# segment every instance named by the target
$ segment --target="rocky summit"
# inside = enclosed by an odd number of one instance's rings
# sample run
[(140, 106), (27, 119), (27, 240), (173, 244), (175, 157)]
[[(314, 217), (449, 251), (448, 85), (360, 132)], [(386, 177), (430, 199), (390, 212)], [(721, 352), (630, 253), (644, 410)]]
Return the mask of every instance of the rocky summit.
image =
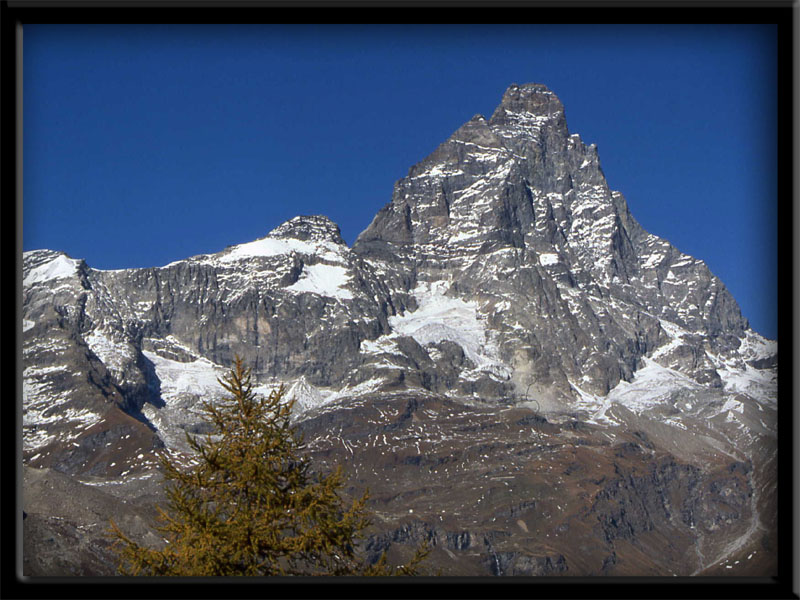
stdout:
[(772, 575), (776, 574), (777, 344), (752, 331), (725, 285), (701, 262), (641, 228), (621, 193), (608, 189), (596, 147), (569, 132), (563, 105), (543, 84), (509, 86), (491, 117), (476, 115), (396, 183), (391, 199), (349, 248), (334, 223), (323, 216), (297, 216), (257, 240), (154, 268), (101, 271), (53, 249), (23, 253), (23, 344), (24, 568), (27, 575), (111, 575), (115, 566), (103, 533), (109, 517), (126, 524), (146, 542), (161, 543), (152, 532), (153, 505), (164, 500), (157, 455), (186, 456), (185, 433), (203, 432), (195, 406), (223, 394), (217, 381), (238, 354), (253, 368), (260, 394), (286, 383), (315, 468), (345, 467), (351, 495), (369, 488), (374, 519), (363, 551), (403, 559), (424, 539), (434, 548), (429, 562), (445, 575)]

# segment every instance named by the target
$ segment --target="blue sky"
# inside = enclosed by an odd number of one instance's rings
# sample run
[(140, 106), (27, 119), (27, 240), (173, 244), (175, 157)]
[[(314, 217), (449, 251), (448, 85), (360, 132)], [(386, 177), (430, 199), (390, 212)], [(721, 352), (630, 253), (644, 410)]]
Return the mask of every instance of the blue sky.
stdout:
[(776, 30), (775, 26), (494, 26), (184, 26), (26, 25), (24, 32), (24, 154), (23, 247), (60, 249), (96, 268), (150, 267), (259, 238), (296, 214), (325, 214), (338, 223), (349, 245), (390, 198), (394, 182), (477, 112), (489, 117), (510, 83), (543, 82), (563, 100), (570, 131), (595, 144), (610, 187), (624, 194), (635, 217), (646, 229), (706, 262), (731, 290), (754, 329), (774, 339), (777, 333)]

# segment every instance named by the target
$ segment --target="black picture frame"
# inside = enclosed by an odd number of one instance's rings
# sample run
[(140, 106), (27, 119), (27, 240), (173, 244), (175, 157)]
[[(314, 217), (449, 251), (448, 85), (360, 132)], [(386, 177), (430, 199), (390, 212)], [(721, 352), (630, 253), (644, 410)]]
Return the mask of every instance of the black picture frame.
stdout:
[[(10, 410), (9, 397), (21, 398), (21, 368), (19, 364), (19, 333), (21, 285), (21, 53), (24, 43), (19, 37), (28, 23), (324, 23), (383, 22), (428, 23), (436, 22), (487, 23), (527, 22), (552, 23), (772, 23), (778, 24), (779, 122), (779, 320), (782, 336), (796, 338), (796, 247), (794, 237), (796, 189), (792, 178), (796, 164), (797, 2), (722, 2), (502, 1), (309, 1), (143, 1), (3, 0), (0, 4), (0, 55), (2, 59), (2, 211), (0, 245), (6, 293), (2, 294), (3, 322), (2, 345), (6, 410)], [(782, 344), (779, 386), (779, 513), (781, 525), (778, 576), (774, 578), (591, 578), (569, 577), (557, 579), (424, 577), (411, 579), (367, 581), (357, 579), (276, 581), (131, 580), (127, 578), (23, 578), (19, 572), (21, 545), (20, 450), (17, 443), (16, 419), (3, 418), (3, 525), (2, 598), (95, 598), (228, 597), (245, 598), (268, 597), (372, 597), (401, 598), (446, 596), (476, 598), (640, 598), (800, 598), (797, 568), (797, 485), (798, 427), (794, 393), (795, 358), (790, 344)], [(14, 489), (17, 503), (10, 501)]]

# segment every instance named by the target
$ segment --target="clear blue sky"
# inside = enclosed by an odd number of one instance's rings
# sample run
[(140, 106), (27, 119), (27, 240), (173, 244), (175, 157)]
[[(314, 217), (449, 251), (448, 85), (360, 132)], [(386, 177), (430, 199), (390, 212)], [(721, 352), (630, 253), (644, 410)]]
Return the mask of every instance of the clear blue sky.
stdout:
[(776, 336), (777, 185), (776, 180), (776, 28), (772, 26), (218, 26), (106, 26), (26, 25), (24, 31), (24, 160), (23, 247), (59, 249), (102, 269), (155, 266), (261, 237), (287, 219), (299, 214), (325, 214), (338, 223), (349, 245), (390, 198), (394, 182), (477, 112), (489, 116), (510, 83), (544, 82), (562, 99), (570, 131), (596, 145), (610, 188), (623, 192), (634, 215), (646, 229), (706, 262), (731, 290), (755, 330), (772, 338)]

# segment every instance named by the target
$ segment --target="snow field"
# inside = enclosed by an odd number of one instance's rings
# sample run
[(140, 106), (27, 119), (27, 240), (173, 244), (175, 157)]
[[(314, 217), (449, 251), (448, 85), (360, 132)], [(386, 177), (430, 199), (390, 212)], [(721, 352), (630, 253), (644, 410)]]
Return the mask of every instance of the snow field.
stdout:
[(23, 281), (23, 287), (28, 287), (41, 282), (70, 277), (77, 274), (78, 260), (71, 259), (63, 255), (59, 255), (51, 261), (33, 268), (28, 272)]

